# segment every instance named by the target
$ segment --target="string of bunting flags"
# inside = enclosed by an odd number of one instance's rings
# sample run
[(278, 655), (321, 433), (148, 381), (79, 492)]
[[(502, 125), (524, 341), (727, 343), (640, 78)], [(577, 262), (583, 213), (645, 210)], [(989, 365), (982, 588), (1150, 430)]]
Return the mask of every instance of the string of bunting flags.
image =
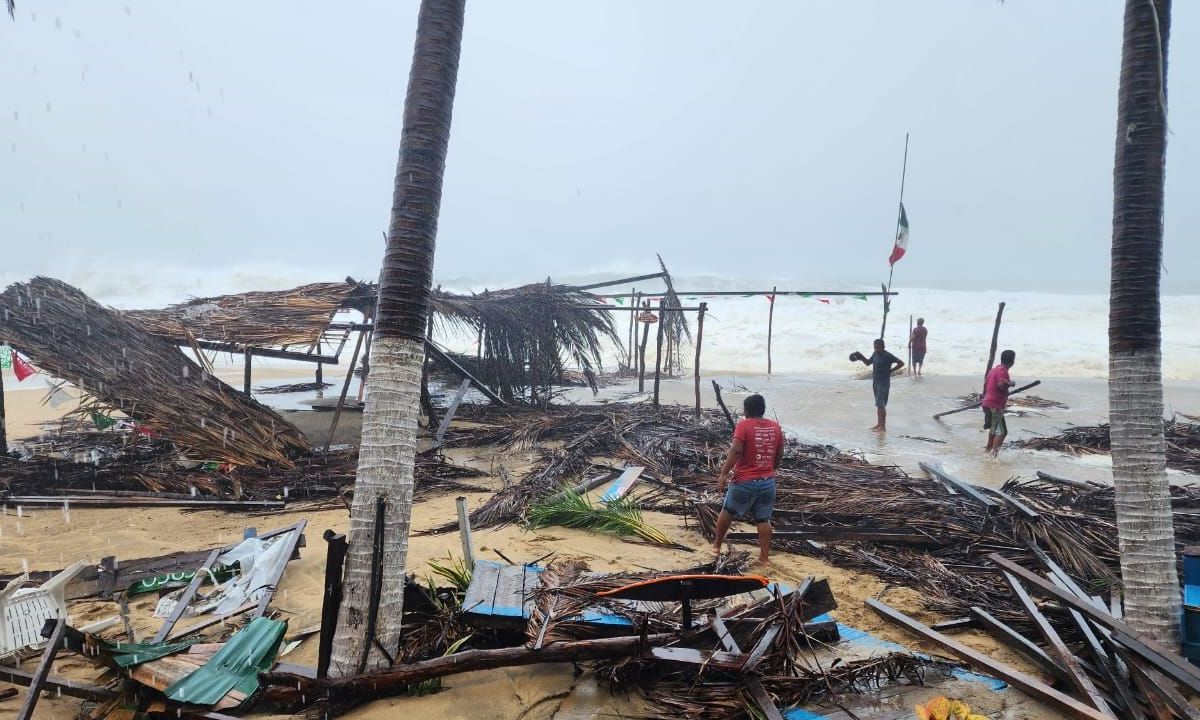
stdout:
[(38, 370), (25, 360), (7, 344), (0, 346), (0, 368), (8, 369), (11, 368), (19, 383), (36, 374)]
[[(866, 293), (855, 294), (850, 296), (841, 295), (831, 298), (812, 293), (799, 293), (798, 297), (806, 299), (814, 299), (823, 304), (843, 304), (849, 297), (855, 300), (865, 302), (869, 300)], [(682, 296), (682, 299), (691, 302), (702, 300), (708, 300), (729, 297), (729, 295), (706, 295), (694, 295)], [(626, 306), (627, 297), (600, 297), (600, 301), (606, 304), (615, 304), (621, 306)], [(776, 298), (776, 294), (746, 293), (733, 296), (746, 298), (758, 296), (764, 297), (772, 305)], [(660, 300), (662, 296), (643, 296), (642, 300), (653, 305)]]

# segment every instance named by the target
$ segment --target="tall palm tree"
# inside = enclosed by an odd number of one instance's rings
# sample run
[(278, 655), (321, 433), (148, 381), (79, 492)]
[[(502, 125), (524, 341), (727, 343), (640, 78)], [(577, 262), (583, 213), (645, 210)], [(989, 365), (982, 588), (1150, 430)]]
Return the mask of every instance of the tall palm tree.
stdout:
[(466, 0), (421, 0), (407, 95), (392, 212), (380, 283), (371, 372), (369, 376), (345, 570), (343, 596), (332, 652), (330, 673), (335, 676), (351, 675), (391, 664), (399, 650), (422, 370), (436, 234), (462, 36)]
[(1109, 393), (1113, 470), (1126, 620), (1135, 628), (1166, 642), (1178, 642), (1181, 608), (1168, 480), (1166, 474), (1161, 370), (1160, 271), (1162, 261), (1168, 43), (1171, 0), (1126, 0), (1114, 173), (1114, 196), (1109, 339)]

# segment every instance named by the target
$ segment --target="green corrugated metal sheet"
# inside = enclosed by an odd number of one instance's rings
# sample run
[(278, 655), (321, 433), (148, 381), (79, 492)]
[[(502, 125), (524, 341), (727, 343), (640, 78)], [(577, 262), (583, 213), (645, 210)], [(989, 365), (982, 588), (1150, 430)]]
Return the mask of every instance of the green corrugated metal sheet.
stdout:
[(180, 643), (109, 643), (107, 647), (109, 654), (118, 666), (125, 668), (134, 666), (164, 657), (185, 651), (198, 641), (193, 640)]
[(287, 623), (259, 617), (236, 634), (202, 667), (167, 688), (165, 694), (169, 699), (194, 705), (212, 705), (218, 703), (231, 689), (236, 689), (250, 696), (259, 688), (258, 673), (269, 669), (273, 664), (286, 630)]

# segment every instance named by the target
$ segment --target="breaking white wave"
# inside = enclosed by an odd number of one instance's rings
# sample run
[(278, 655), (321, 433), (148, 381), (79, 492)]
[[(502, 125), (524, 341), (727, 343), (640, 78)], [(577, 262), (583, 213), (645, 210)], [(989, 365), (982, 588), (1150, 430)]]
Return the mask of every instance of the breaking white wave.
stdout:
[[(890, 350), (904, 359), (909, 317), (924, 317), (929, 331), (928, 373), (982, 375), (998, 302), (1007, 302), (1000, 334), (1000, 348), (1017, 351), (1017, 374), (1022, 377), (1104, 377), (1107, 373), (1108, 296), (989, 290), (965, 292), (897, 287), (886, 335)], [(852, 373), (865, 369), (846, 361), (851, 350), (868, 351), (881, 326), (880, 298), (825, 297), (818, 294), (808, 298), (783, 296), (776, 300), (772, 352), (775, 373)], [(119, 308), (157, 307), (194, 297), (252, 290), (280, 289), (308, 282), (342, 280), (348, 271), (331, 263), (326, 268), (247, 266), (230, 269), (126, 267), (116, 273), (83, 268), (55, 275), (87, 292), (101, 302)], [(710, 372), (765, 373), (769, 302), (763, 297), (706, 297), (684, 294), (686, 305), (708, 302), (701, 367)], [(1200, 294), (1163, 297), (1163, 371), (1167, 379), (1199, 380), (1200, 332)], [(764, 289), (869, 292), (879, 287), (828, 283), (821, 287), (799, 287), (782, 277), (734, 278), (698, 273), (675, 276), (679, 291), (758, 290)], [(445, 288), (466, 291), (512, 286), (545, 278), (476, 277), (442, 278)], [(554, 277), (555, 282), (583, 283), (647, 271), (644, 267), (625, 274), (607, 267), (603, 272)], [(453, 348), (473, 350), (473, 338), (441, 338)], [(614, 313), (620, 337), (627, 336), (629, 312)], [(0, 271), (0, 284), (29, 279)], [(658, 292), (662, 286), (642, 282), (639, 290)], [(628, 285), (607, 290), (625, 293)], [(355, 277), (368, 276), (360, 267)]]

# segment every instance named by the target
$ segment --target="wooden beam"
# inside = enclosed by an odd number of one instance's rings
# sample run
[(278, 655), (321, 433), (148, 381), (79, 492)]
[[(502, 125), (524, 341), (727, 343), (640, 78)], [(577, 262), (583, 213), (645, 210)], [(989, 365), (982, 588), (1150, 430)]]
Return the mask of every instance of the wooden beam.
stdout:
[(464, 379), (461, 383), (446, 411), (439, 425), (435, 435), (435, 444), (440, 445), (445, 435), (448, 430), (456, 412), (471, 384), (471, 379)]
[(996, 489), (988, 488), (981, 488), (982, 491), (997, 498), (1027, 519), (1036, 521), (1041, 519), (1040, 513), (1034, 510), (1015, 497)]
[[(773, 540), (812, 540), (877, 542), (912, 545), (926, 547), (940, 547), (944, 544), (935, 539), (919, 533), (907, 533), (892, 531), (874, 531), (851, 527), (793, 526), (786, 526), (773, 530)], [(752, 542), (757, 540), (757, 533), (747, 532), (734, 532), (727, 535), (729, 541)]]
[(1045, 672), (1069, 683), (1069, 675), (1059, 662), (1048, 654), (1039, 646), (1026, 637), (981, 608), (973, 606), (970, 610), (972, 617), (976, 619), (983, 629), (991, 633), (994, 637), (1018, 652), (1037, 665)]
[(328, 454), (345, 405), (349, 387), (352, 381), (356, 364), (364, 341), (365, 333), (359, 333), (346, 374), (344, 378), (342, 387), (323, 451)]
[(1057, 656), (1061, 666), (1067, 671), (1070, 682), (1082, 696), (1086, 698), (1091, 705), (1103, 713), (1109, 714), (1107, 701), (1096, 687), (1082, 667), (1079, 660), (1065, 644), (1058, 634), (1038, 609), (1021, 582), (1010, 573), (1004, 572), (1003, 577), (1043, 637)]
[(773, 700), (763, 686), (760, 679), (756, 677), (748, 677), (743, 680), (743, 684), (747, 687), (751, 697), (762, 711), (767, 720), (784, 720), (784, 716), (780, 712)]
[(967, 483), (956, 478), (948, 473), (938, 464), (922, 461), (918, 464), (927, 474), (941, 482), (950, 489), (969, 498), (989, 512), (994, 510), (999, 506), (996, 502), (983, 494), (976, 488)]
[(3, 502), (28, 506), (61, 506), (67, 502), (70, 506), (111, 508), (130, 507), (175, 507), (203, 509), (240, 509), (277, 510), (285, 508), (285, 503), (281, 501), (251, 500), (206, 500), (140, 497), (49, 496), (5, 496)]
[(206, 571), (210, 570), (222, 552), (221, 547), (212, 550), (202, 567), (195, 574), (176, 604), (168, 618), (164, 622), (151, 641), (153, 643), (162, 643), (170, 633), (177, 621), (182, 617), (188, 606), (201, 584), (208, 576)]
[(1005, 681), (1034, 698), (1046, 703), (1072, 717), (1084, 720), (1111, 720), (1111, 716), (1054, 689), (1037, 679), (1001, 663), (950, 638), (934, 631), (925, 625), (874, 599), (867, 599), (866, 604), (884, 619), (897, 625), (922, 638), (930, 641), (951, 653), (981, 672), (986, 673)]
[[(229, 343), (196, 340), (195, 345), (202, 349), (233, 353), (249, 352), (253, 356), (335, 365), (339, 363), (339, 357), (266, 348), (250, 347)], [(191, 344), (176, 343), (189, 348)]]
[(978, 627), (978, 622), (976, 618), (972, 616), (967, 616), (944, 621), (933, 624), (931, 628), (938, 632), (957, 632)]
[(56, 655), (63, 642), (67, 623), (65, 618), (58, 618), (45, 648), (40, 662), (31, 679), (28, 692), (20, 710), (16, 716), (16, 720), (30, 720), (37, 704)]
[[(99, 702), (103, 702), (116, 697), (117, 693), (107, 688), (78, 681), (61, 676), (47, 675), (42, 681), (43, 690), (51, 690), (66, 696)], [(34, 673), (17, 668), (4, 666), (0, 666), (0, 681), (24, 687), (30, 687), (34, 679)]]
[(1035, 592), (1055, 599), (1075, 609), (1098, 625), (1112, 631), (1115, 640), (1180, 685), (1185, 686), (1194, 693), (1200, 694), (1200, 670), (1177, 654), (1151, 639), (1137, 635), (1131, 628), (1105, 611), (1079, 598), (996, 553), (987, 556), (990, 561), (1030, 586)]
[(584, 291), (642, 281), (663, 278), (665, 274), (661, 271), (656, 273), (624, 278), (608, 281), (604, 281), (585, 285), (573, 286), (572, 289), (578, 291)]
[(492, 402), (502, 406), (507, 404), (494, 391), (481, 381), (476, 378), (452, 358), (430, 341), (426, 339), (425, 344), (426, 351), (437, 360), (443, 362), (456, 372), (462, 377), (470, 380), (474, 386)]
[(1118, 650), (1118, 654), (1122, 655), (1131, 676), (1137, 686), (1151, 703), (1152, 708), (1154, 704), (1152, 700), (1156, 699), (1163, 704), (1178, 717), (1184, 720), (1200, 720), (1200, 711), (1175, 689), (1167, 679), (1152, 670), (1144, 669), (1131, 657)]
[(751, 672), (755, 670), (764, 657), (766, 653), (770, 650), (782, 629), (781, 624), (776, 623), (768, 627), (749, 654), (743, 667), (743, 672)]
[(327, 528), (323, 536), (327, 543), (327, 553), (324, 583), (324, 590), (321, 614), (321, 628), (319, 640), (317, 673), (319, 677), (327, 677), (331, 659), (333, 640), (343, 593), (343, 568), (348, 549), (346, 534), (339, 534)]

